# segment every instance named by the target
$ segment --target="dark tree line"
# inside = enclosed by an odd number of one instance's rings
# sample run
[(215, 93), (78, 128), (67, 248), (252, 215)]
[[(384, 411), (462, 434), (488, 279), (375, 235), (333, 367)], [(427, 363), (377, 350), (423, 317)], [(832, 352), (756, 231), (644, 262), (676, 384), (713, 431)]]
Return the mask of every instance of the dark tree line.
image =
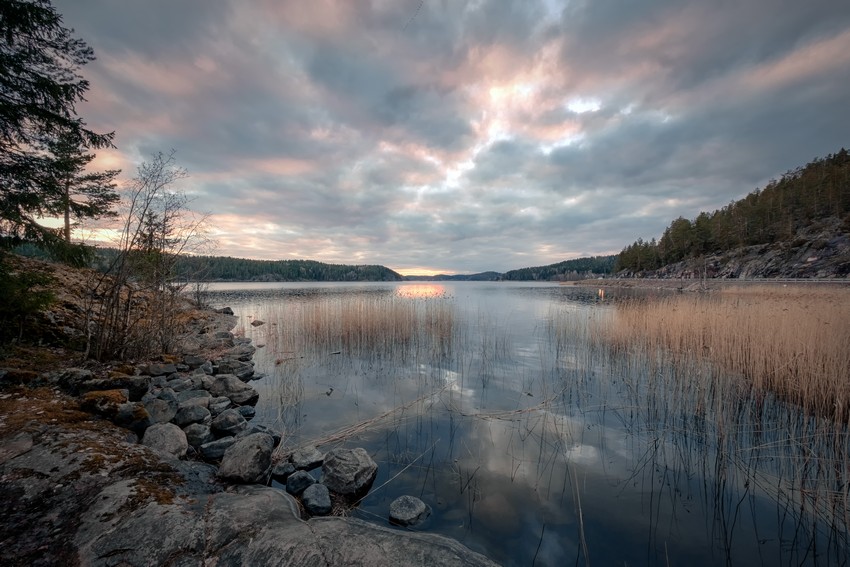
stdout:
[[(375, 265), (336, 265), (307, 260), (284, 260), (276, 261), (256, 260), (216, 256), (194, 256), (183, 255), (174, 257), (173, 270), (175, 280), (190, 281), (200, 280), (205, 281), (399, 281), (403, 279), (399, 274), (383, 266)], [(99, 261), (100, 265), (108, 265), (116, 251), (103, 248)]]
[(617, 256), (611, 255), (609, 256), (595, 256), (570, 260), (550, 265), (537, 267), (529, 267), (506, 272), (503, 276), (503, 280), (540, 281), (574, 279), (581, 279), (593, 276), (611, 273)]
[(646, 271), (651, 270), (689, 258), (693, 258), (712, 253), (719, 253), (746, 246), (779, 242), (792, 242), (799, 231), (826, 218), (837, 218), (843, 221), (844, 230), (850, 233), (850, 153), (842, 148), (839, 152), (814, 160), (808, 164), (786, 173), (778, 180), (773, 180), (765, 187), (712, 213), (702, 212), (693, 220), (680, 217), (672, 222), (657, 242), (654, 238), (648, 242), (641, 239), (625, 247), (617, 257), (616, 270)]

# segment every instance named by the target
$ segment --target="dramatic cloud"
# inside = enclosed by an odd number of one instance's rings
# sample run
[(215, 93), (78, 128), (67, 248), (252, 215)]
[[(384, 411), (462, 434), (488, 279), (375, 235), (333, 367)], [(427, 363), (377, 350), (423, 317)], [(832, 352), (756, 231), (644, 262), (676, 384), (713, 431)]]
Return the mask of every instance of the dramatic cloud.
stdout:
[(339, 263), (380, 263), (400, 271), (477, 272), (546, 264), (585, 255), (614, 253), (638, 237), (656, 237), (673, 218), (719, 208), (788, 170), (848, 145), (850, 117), (850, 3), (830, 1), (750, 0), (719, 4), (695, 0), (631, 2), (613, 0), (351, 1), (194, 0), (190, 1), (55, 0), (64, 21), (95, 49), (98, 59), (83, 70), (92, 87), (79, 112), (96, 130), (116, 132), (117, 149), (100, 154), (97, 165), (123, 168), (128, 178), (152, 152), (176, 149), (178, 162), (191, 173), (184, 188), (196, 195), (195, 208), (212, 213), (219, 254), (270, 259), (306, 258)]

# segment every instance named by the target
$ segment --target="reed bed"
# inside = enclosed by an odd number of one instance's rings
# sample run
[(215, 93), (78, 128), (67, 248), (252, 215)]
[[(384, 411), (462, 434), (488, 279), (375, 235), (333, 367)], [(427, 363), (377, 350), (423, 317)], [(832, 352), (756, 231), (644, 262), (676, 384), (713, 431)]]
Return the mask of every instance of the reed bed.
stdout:
[(355, 298), (341, 298), (336, 300), (304, 304), (280, 319), (298, 343), (288, 342), (284, 351), (315, 349), (330, 351), (360, 352), (364, 351), (383, 352), (394, 352), (400, 348), (411, 347), (432, 349), (447, 353), (451, 348), (455, 328), (454, 311), (449, 303), (442, 298), (366, 297)]
[(618, 351), (634, 352), (638, 350), (663, 353), (665, 358), (680, 362), (691, 359), (706, 360), (727, 372), (743, 378), (756, 397), (769, 392), (810, 412), (845, 424), (850, 414), (850, 293), (847, 289), (779, 288), (765, 287), (727, 288), (713, 294), (677, 294), (650, 300), (629, 300), (618, 304), (592, 334), (595, 341), (603, 343)]

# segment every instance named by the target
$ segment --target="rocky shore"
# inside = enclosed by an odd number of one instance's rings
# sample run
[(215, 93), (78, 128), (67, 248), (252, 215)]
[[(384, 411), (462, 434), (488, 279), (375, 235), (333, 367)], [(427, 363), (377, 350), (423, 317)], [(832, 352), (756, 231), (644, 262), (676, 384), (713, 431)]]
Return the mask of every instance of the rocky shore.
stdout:
[[(250, 341), (229, 332), (237, 320), (228, 313), (206, 313), (196, 324), (179, 354), (148, 363), (95, 369), (68, 367), (35, 370), (3, 361), (0, 368), (0, 494), (5, 510), (0, 526), (0, 545), (5, 550), (4, 565), (492, 565), (490, 561), (448, 538), (366, 523), (352, 518), (329, 516), (332, 496), (336, 502), (362, 493), (370, 487), (377, 466), (363, 449), (335, 449), (327, 454), (295, 454), (273, 463), (281, 433), (251, 423), (258, 394), (249, 382), (255, 378)], [(393, 524), (412, 525), (428, 511), (420, 501), (395, 504)], [(321, 483), (306, 471), (322, 466)], [(287, 486), (285, 490), (268, 486), (271, 476)]]

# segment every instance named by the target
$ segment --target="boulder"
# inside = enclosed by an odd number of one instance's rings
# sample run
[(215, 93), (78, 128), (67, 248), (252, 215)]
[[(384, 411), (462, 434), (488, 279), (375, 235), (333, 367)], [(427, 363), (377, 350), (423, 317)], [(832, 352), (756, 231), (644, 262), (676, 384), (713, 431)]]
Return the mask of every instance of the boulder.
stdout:
[(326, 485), (328, 489), (336, 493), (348, 496), (364, 494), (368, 491), (377, 473), (377, 465), (364, 448), (349, 449), (337, 448), (328, 452), (325, 456), (322, 468), (322, 483)]
[(248, 381), (254, 373), (254, 368), (253, 364), (239, 360), (222, 359), (215, 362), (213, 366), (215, 375), (220, 375), (231, 374), (243, 381)]
[(267, 473), (271, 465), (271, 458), (274, 447), (272, 436), (263, 433), (257, 433), (238, 440), (225, 451), (218, 472), (218, 477), (232, 482), (247, 483), (264, 483)]
[(175, 416), (178, 410), (179, 406), (178, 402), (173, 399), (165, 399), (157, 397), (145, 402), (144, 406), (150, 417), (151, 423), (166, 423), (171, 421)]
[(317, 482), (307, 471), (298, 471), (288, 476), (286, 483), (286, 491), (291, 494), (297, 496), (301, 494), (305, 489), (315, 483)]
[(391, 523), (403, 526), (414, 526), (421, 523), (430, 515), (431, 509), (421, 500), (413, 496), (405, 495), (394, 500), (390, 505), (389, 518)]
[(203, 444), (198, 448), (203, 458), (212, 461), (216, 461), (222, 458), (226, 450), (237, 441), (235, 437), (226, 437)]
[(236, 361), (249, 362), (256, 351), (256, 347), (247, 343), (240, 343), (242, 344), (237, 344), (226, 353), (225, 358)]
[(186, 436), (182, 429), (176, 425), (169, 423), (159, 423), (151, 426), (145, 431), (142, 443), (147, 446), (162, 453), (173, 456), (180, 457), (185, 456), (188, 449), (188, 444)]
[(211, 397), (211, 394), (205, 390), (199, 389), (193, 389), (177, 393), (176, 397), (179, 404), (179, 409), (193, 405), (198, 405), (202, 407), (208, 408)]
[(215, 440), (215, 437), (210, 428), (210, 427), (201, 423), (194, 423), (187, 426), (183, 429), (187, 439), (188, 444), (194, 448), (198, 448), (202, 445), (209, 443)]
[(285, 484), (289, 476), (296, 472), (295, 467), (289, 462), (282, 461), (275, 466), (272, 470), (271, 475), (273, 479), (277, 481)]
[(179, 409), (172, 421), (181, 428), (194, 423), (202, 423), (210, 419), (210, 414), (209, 410), (199, 405), (190, 405), (190, 406)]
[(280, 444), (282, 437), (281, 433), (278, 431), (262, 425), (248, 424), (247, 429), (237, 434), (237, 437), (240, 437), (255, 433), (266, 433), (272, 436), (276, 447)]
[(197, 369), (206, 362), (205, 358), (195, 354), (188, 354), (183, 357), (183, 363), (187, 365), (191, 369)]
[(325, 485), (317, 483), (309, 486), (302, 492), (301, 498), (305, 508), (311, 516), (323, 516), (327, 515), (331, 512), (332, 506), (329, 491)]
[(211, 423), (211, 429), (216, 435), (223, 436), (234, 436), (247, 428), (247, 422), (237, 409), (233, 408), (224, 411), (213, 419)]
[(193, 384), (190, 378), (184, 377), (177, 377), (179, 378), (170, 379), (166, 384), (167, 387), (172, 389), (176, 393), (193, 389)]
[(216, 397), (210, 398), (208, 404), (208, 408), (213, 416), (214, 417), (218, 415), (232, 406), (231, 400), (225, 396)]
[(308, 445), (295, 451), (291, 454), (289, 459), (297, 470), (311, 470), (321, 466), (326, 456), (314, 446)]
[(116, 425), (126, 428), (132, 431), (137, 435), (141, 436), (144, 432), (152, 423), (149, 414), (141, 402), (128, 402), (119, 406), (113, 420)]
[(230, 315), (234, 315), (234, 314), (233, 310), (229, 307), (222, 307), (224, 308), (215, 309), (215, 312), (221, 314)]
[(214, 396), (227, 396), (234, 404), (241, 405), (255, 405), (259, 398), (259, 394), (255, 389), (232, 374), (219, 374), (210, 386), (209, 391)]
[(169, 375), (177, 372), (176, 366), (172, 363), (152, 363), (148, 364), (143, 373), (154, 377), (158, 376)]
[(241, 406), (237, 408), (237, 409), (242, 416), (247, 420), (250, 420), (254, 418), (256, 414), (256, 409), (252, 406)]

